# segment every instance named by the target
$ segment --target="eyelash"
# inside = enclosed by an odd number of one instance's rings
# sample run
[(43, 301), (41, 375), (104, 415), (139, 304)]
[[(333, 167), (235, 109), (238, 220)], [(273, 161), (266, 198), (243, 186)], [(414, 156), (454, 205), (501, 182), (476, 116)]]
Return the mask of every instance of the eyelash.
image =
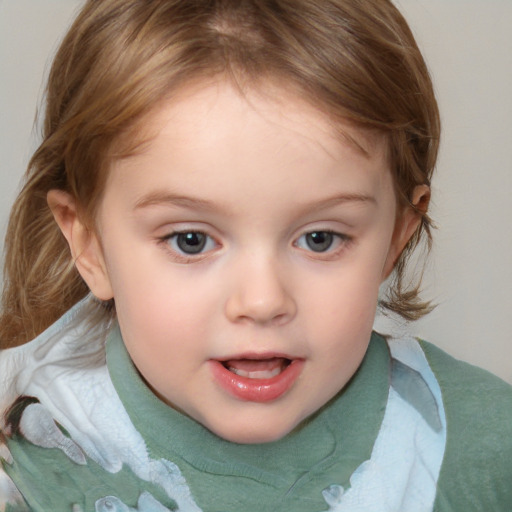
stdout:
[[(320, 229), (316, 230), (312, 230), (302, 234), (294, 243), (295, 246), (308, 252), (312, 258), (327, 259), (335, 258), (353, 241), (352, 237), (342, 233), (327, 229)], [(324, 250), (316, 251), (308, 244), (307, 237), (312, 237), (315, 235), (321, 235), (323, 236), (328, 235), (327, 245)], [(307, 247), (301, 246), (301, 239), (304, 239), (305, 244), (309, 246)]]
[[(213, 247), (204, 251), (205, 247), (213, 244), (214, 246), (219, 245), (211, 236), (204, 232), (199, 230), (183, 230), (170, 233), (158, 239), (159, 243), (163, 244), (170, 255), (177, 261), (181, 263), (185, 263), (202, 260), (211, 251)], [(179, 236), (192, 235), (196, 237), (204, 237), (203, 241), (199, 243), (199, 249), (197, 253), (192, 252), (190, 253), (184, 252), (183, 247), (179, 247)]]
[[(170, 233), (158, 239), (159, 244), (165, 245), (166, 249), (173, 259), (180, 263), (186, 263), (199, 261), (205, 258), (209, 252), (219, 245), (214, 238), (202, 231), (198, 230), (183, 230)], [(352, 237), (329, 229), (319, 229), (306, 232), (296, 239), (293, 246), (310, 253), (310, 257), (327, 260), (332, 258), (336, 258), (352, 241)], [(316, 235), (328, 235), (325, 248), (323, 250), (315, 251), (308, 242)], [(198, 245), (198, 251), (186, 253), (180, 245), (180, 236), (187, 236)], [(190, 236), (196, 237), (193, 240)]]

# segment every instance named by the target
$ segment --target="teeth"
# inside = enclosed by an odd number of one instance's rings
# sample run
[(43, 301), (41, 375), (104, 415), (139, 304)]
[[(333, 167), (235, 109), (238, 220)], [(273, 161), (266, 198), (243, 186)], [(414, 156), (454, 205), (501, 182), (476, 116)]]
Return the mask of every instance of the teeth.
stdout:
[(268, 379), (278, 375), (281, 373), (282, 369), (280, 366), (272, 370), (250, 371), (246, 371), (241, 369), (235, 368), (228, 366), (228, 370), (240, 376), (253, 379)]

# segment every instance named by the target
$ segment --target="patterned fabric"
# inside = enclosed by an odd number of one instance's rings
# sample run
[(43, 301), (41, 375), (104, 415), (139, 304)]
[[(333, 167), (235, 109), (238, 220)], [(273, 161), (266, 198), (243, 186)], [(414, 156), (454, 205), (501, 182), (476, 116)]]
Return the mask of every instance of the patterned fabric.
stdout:
[[(447, 448), (447, 420), (441, 387), (418, 341), (406, 338), (387, 340), (374, 333), (364, 362), (346, 389), (302, 426), (278, 442), (261, 445), (235, 445), (214, 436), (200, 425), (163, 404), (145, 386), (130, 361), (117, 326), (91, 325), (89, 320), (94, 304), (86, 298), (30, 344), (0, 353), (0, 410), (2, 414), (0, 453), (4, 471), (0, 470), (0, 510), (21, 511), (111, 511), (256, 512), (289, 510), (295, 512), (421, 512), (470, 509), (440, 507), (438, 494), (440, 473)], [(512, 509), (511, 502), (502, 511)]]

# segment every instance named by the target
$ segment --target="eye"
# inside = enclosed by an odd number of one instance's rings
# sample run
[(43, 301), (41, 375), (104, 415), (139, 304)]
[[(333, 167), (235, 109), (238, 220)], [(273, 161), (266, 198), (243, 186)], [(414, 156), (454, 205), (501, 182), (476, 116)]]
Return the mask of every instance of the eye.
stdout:
[(204, 233), (196, 231), (189, 231), (185, 232), (176, 232), (166, 237), (165, 239), (169, 245), (175, 252), (186, 255), (196, 255), (212, 249), (215, 247), (215, 242), (211, 237)]
[(329, 231), (323, 231), (319, 230), (317, 231), (313, 231), (306, 233), (299, 237), (295, 245), (300, 248), (317, 253), (322, 253), (338, 249), (341, 245), (350, 239), (345, 235)]

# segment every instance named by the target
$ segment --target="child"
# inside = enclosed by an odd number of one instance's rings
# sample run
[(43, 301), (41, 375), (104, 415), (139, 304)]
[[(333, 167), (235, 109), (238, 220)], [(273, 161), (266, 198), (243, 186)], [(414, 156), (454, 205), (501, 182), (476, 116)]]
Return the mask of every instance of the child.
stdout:
[(428, 71), (405, 21), (388, 0), (89, 0), (61, 45), (50, 73), (43, 141), (30, 163), (26, 183), (14, 206), (7, 235), (3, 310), (0, 322), (1, 506), (4, 510), (83, 511), (421, 511), (512, 510), (512, 389), (491, 375), (456, 361), (429, 344), (409, 338), (387, 339), (372, 331), (380, 285), (393, 273), (394, 280), (383, 306), (411, 320), (429, 312), (405, 274), (407, 257), (423, 238), (430, 239), (429, 188), (439, 141), (439, 117)]

